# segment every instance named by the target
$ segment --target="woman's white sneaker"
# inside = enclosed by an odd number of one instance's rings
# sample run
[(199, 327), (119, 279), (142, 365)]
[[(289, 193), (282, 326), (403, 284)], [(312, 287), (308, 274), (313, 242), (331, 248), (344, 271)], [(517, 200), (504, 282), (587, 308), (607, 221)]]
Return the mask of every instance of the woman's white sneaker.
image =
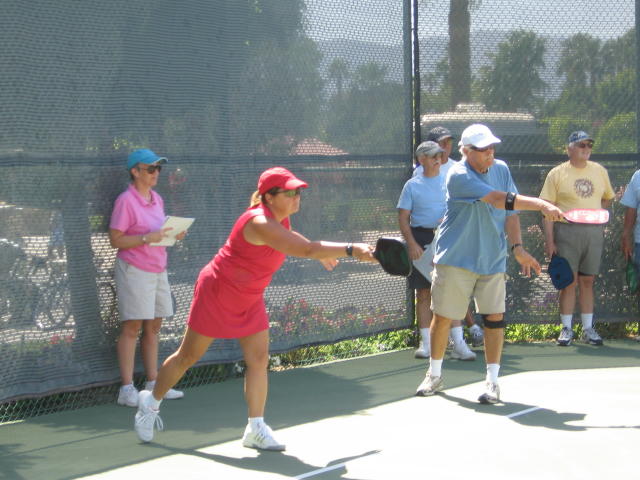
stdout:
[(138, 405), (139, 391), (131, 384), (129, 385), (125, 385), (120, 387), (117, 400), (117, 404), (130, 407), (137, 407)]
[[(184, 392), (171, 388), (164, 395), (163, 399), (168, 400), (180, 399), (184, 397)], [(145, 390), (152, 391), (155, 385), (155, 381), (147, 381), (145, 384)]]
[(251, 425), (247, 425), (243, 436), (242, 443), (244, 447), (259, 449), (259, 450), (280, 451), (284, 451), (286, 447), (285, 445), (278, 442), (274, 437), (273, 432), (269, 426), (263, 423), (255, 431), (251, 429)]
[(154, 409), (149, 406), (151, 398), (151, 391), (144, 391), (140, 392), (138, 410), (135, 416), (134, 428), (140, 440), (144, 442), (149, 442), (153, 439), (155, 427), (158, 431), (163, 431), (163, 423), (159, 415), (159, 410)]

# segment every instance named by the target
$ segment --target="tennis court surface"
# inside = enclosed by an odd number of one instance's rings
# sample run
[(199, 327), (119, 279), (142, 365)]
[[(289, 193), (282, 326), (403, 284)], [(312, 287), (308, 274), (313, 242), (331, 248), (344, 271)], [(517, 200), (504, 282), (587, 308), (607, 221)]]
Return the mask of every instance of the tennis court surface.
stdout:
[(266, 419), (287, 445), (285, 453), (261, 452), (241, 447), (240, 439), (246, 420), (241, 379), (186, 390), (185, 399), (164, 402), (162, 412), (165, 428), (150, 445), (140, 443), (131, 427), (135, 409), (108, 405), (38, 417), (0, 427), (0, 479), (138, 479), (142, 478), (171, 479), (402, 479), (406, 478), (545, 479), (633, 478), (639, 474), (636, 457), (640, 436), (640, 345), (634, 341), (608, 341), (603, 348), (577, 344), (563, 349), (552, 344), (506, 345), (500, 381), (504, 403), (492, 406), (477, 404), (484, 377), (484, 362), (444, 361), (445, 392), (426, 398), (412, 396), (425, 371), (427, 362), (415, 360), (409, 350), (271, 374), (271, 389)]

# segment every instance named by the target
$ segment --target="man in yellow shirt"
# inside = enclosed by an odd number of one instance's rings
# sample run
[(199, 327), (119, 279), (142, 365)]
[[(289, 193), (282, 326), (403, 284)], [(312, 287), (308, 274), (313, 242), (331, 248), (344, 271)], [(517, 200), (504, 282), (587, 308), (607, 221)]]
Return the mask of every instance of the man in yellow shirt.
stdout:
[[(558, 345), (569, 346), (573, 338), (572, 319), (576, 301), (576, 286), (579, 290), (581, 318), (583, 329), (583, 340), (594, 345), (602, 345), (602, 339), (593, 327), (593, 309), (594, 305), (593, 288), (594, 280), (599, 271), (604, 241), (604, 229), (603, 225), (570, 224), (550, 221), (544, 218), (545, 252), (549, 258), (556, 254), (567, 259), (574, 274), (574, 282), (560, 291), (559, 301), (561, 322), (563, 327), (557, 341)], [(597, 209), (609, 207), (615, 195), (606, 169), (599, 164), (589, 160), (593, 145), (593, 139), (585, 131), (576, 131), (569, 136), (567, 150), (569, 160), (553, 168), (548, 174), (540, 194), (541, 198), (554, 204), (564, 211), (575, 209)]]

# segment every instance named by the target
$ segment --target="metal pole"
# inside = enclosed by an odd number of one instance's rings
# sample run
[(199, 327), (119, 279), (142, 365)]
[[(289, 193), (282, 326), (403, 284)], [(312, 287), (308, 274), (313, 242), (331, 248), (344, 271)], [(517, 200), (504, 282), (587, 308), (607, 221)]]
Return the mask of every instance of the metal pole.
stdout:
[[(640, 0), (635, 0), (635, 25), (636, 47), (636, 153), (640, 153)], [(640, 158), (637, 161), (637, 167), (640, 168)]]
[(413, 151), (413, 103), (414, 99), (413, 84), (412, 41), (411, 33), (412, 25), (412, 7), (411, 9), (412, 0), (404, 0), (403, 5), (403, 31), (404, 73), (405, 97), (405, 118), (408, 123), (408, 128), (406, 128), (406, 147), (411, 155)]
[[(636, 58), (636, 93), (635, 91), (636, 99), (636, 153), (640, 153), (640, 0), (635, 0), (635, 14)], [(637, 321), (637, 332), (640, 336), (640, 320)], [(640, 156), (636, 161), (636, 168), (640, 168)], [(636, 296), (638, 304), (638, 308), (640, 309), (640, 296)]]
[(412, 151), (412, 153), (421, 142), (421, 135), (420, 112), (421, 105), (420, 103), (421, 97), (420, 92), (421, 88), (420, 81), (420, 63), (419, 48), (418, 25), (418, 0), (413, 0), (413, 82), (414, 116), (413, 114), (414, 130), (414, 145)]
[[(413, 107), (415, 100), (415, 91), (413, 87), (414, 74), (413, 65), (414, 58), (413, 53), (412, 36), (412, 0), (403, 0), (403, 30), (404, 64), (405, 106), (405, 120), (408, 124), (406, 130), (406, 147), (409, 153), (408, 158), (410, 163), (408, 170), (408, 176), (413, 163), (414, 140), (415, 122)], [(415, 291), (408, 288), (408, 282), (406, 285), (406, 298), (407, 320), (410, 328), (413, 328), (415, 316)], [(413, 11), (414, 18), (417, 16), (417, 9)]]

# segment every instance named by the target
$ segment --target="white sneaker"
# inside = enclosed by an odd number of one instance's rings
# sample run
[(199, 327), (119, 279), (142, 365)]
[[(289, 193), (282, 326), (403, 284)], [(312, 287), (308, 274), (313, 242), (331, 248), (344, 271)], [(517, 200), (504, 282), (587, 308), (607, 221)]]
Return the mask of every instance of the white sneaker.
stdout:
[(588, 328), (583, 330), (582, 336), (582, 340), (592, 345), (603, 345), (603, 341), (601, 337), (594, 328)]
[(490, 382), (486, 382), (486, 391), (478, 399), (479, 402), (483, 404), (494, 404), (500, 402), (500, 389), (497, 383)]
[[(184, 397), (184, 392), (171, 388), (164, 395), (163, 399), (168, 400), (180, 399)], [(155, 381), (147, 381), (145, 384), (145, 390), (152, 391), (155, 385)]]
[(144, 442), (149, 442), (153, 439), (154, 433), (154, 426), (159, 431), (163, 431), (163, 423), (159, 415), (159, 410), (152, 409), (149, 404), (152, 395), (150, 391), (145, 390), (145, 391), (140, 392), (138, 410), (135, 416), (134, 428), (140, 440)]
[(269, 426), (263, 423), (256, 431), (252, 431), (251, 426), (247, 425), (242, 439), (242, 443), (244, 447), (259, 449), (259, 450), (280, 451), (284, 451), (286, 447), (285, 445), (278, 442), (274, 437), (273, 432)]
[(139, 392), (131, 383), (130, 385), (120, 386), (119, 392), (117, 400), (117, 404), (130, 407), (137, 407), (138, 405)]
[(565, 327), (563, 327), (557, 340), (557, 345), (562, 346), (569, 346), (571, 343), (574, 335), (572, 329)]
[(482, 346), (484, 342), (484, 337), (483, 330), (478, 325), (474, 324), (469, 329), (469, 333), (471, 340), (472, 346), (477, 347)]
[(465, 361), (472, 361), (476, 359), (476, 353), (472, 351), (464, 341), (457, 344), (455, 344), (450, 354), (451, 358), (460, 360)]
[(414, 358), (423, 359), (428, 359), (430, 356), (430, 347), (429, 345), (425, 345), (423, 341), (421, 341), (419, 345), (419, 347), (414, 353)]
[(422, 382), (418, 387), (416, 391), (416, 396), (429, 396), (433, 395), (437, 392), (442, 390), (444, 385), (443, 382), (442, 377), (437, 376), (433, 376), (428, 372)]

